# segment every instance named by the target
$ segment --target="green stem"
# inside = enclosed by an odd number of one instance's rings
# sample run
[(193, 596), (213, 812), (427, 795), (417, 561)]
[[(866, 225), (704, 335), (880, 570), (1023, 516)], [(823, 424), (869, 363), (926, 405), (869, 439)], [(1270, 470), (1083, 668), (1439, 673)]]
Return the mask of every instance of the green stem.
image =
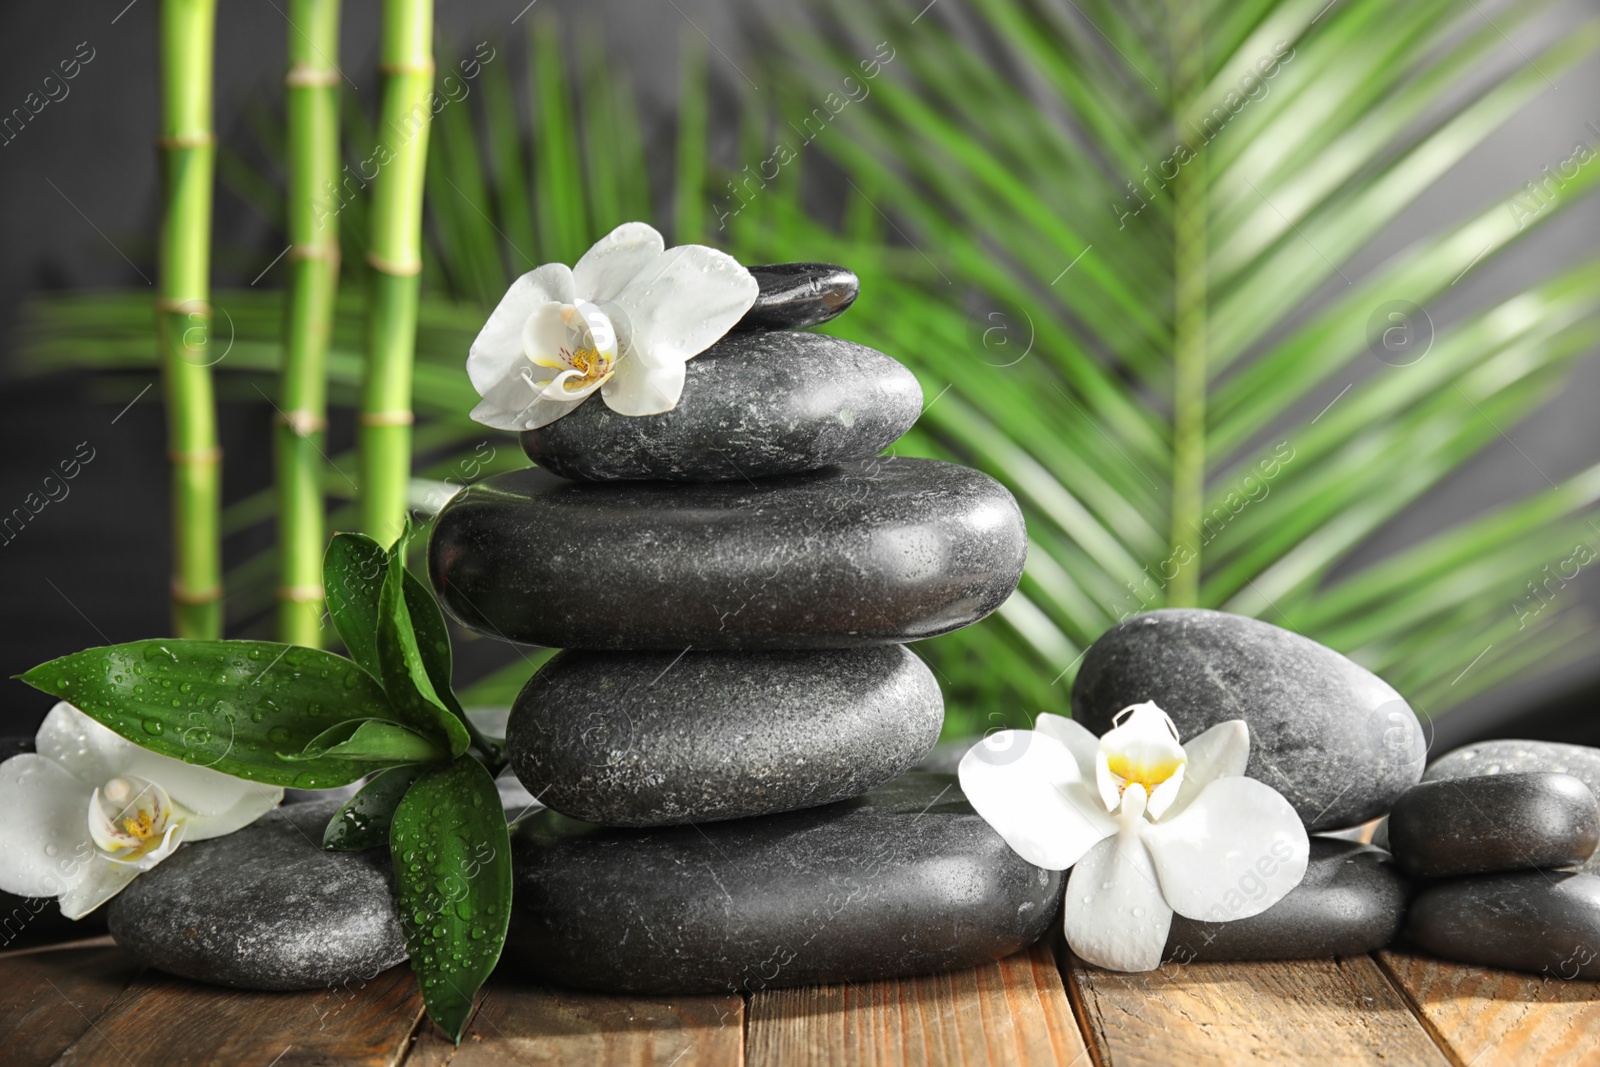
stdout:
[(285, 350), (281, 402), (276, 431), (279, 579), (277, 592), (279, 638), (290, 644), (319, 647), (324, 594), (321, 575), (325, 536), (322, 480), (326, 415), (326, 356), (339, 277), (339, 250), (336, 188), (339, 170), (339, 74), (337, 66), (340, 0), (289, 0), (287, 96), (289, 185), (288, 191), (289, 281), (285, 313)]
[(188, 638), (221, 637), (220, 464), (211, 366), (219, 357), (210, 346), (209, 255), (215, 148), (212, 126), (212, 100), (215, 0), (163, 0), (161, 8), (162, 93), (160, 150), (163, 161), (165, 203), (159, 237), (158, 336), (168, 424), (169, 458), (172, 464), (173, 578), (171, 591), (175, 635)]
[(431, 0), (385, 0), (382, 52), (383, 89), (379, 138), (372, 162), (380, 169), (374, 178), (368, 263), (374, 268), (368, 323), (368, 354), (360, 418), (360, 512), (362, 528), (383, 544), (391, 544), (403, 529), (410, 469), (412, 377), (421, 254), (422, 204), (433, 78)]
[[(1174, 273), (1174, 367), (1172, 500), (1170, 541), (1176, 572), (1165, 591), (1168, 606), (1198, 605), (1201, 568), (1201, 524), (1203, 519), (1206, 463), (1207, 331), (1207, 161), (1203, 147), (1196, 147), (1197, 156), (1182, 167), (1173, 182)], [(1194, 4), (1175, 2), (1170, 16), (1173, 33), (1175, 117), (1181, 122), (1204, 78), (1202, 39)]]

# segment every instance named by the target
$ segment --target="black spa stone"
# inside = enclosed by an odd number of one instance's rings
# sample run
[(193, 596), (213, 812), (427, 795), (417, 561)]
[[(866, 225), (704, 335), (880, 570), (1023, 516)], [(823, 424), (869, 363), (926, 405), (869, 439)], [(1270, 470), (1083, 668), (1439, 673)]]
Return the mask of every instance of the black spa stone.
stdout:
[(734, 328), (740, 330), (760, 328), (771, 329), (799, 329), (824, 323), (840, 315), (850, 307), (859, 293), (859, 280), (854, 273), (841, 266), (822, 263), (785, 263), (747, 267), (760, 286), (756, 301)]
[(1572, 775), (1549, 772), (1532, 772), (1420, 783), (1397, 800), (1387, 824), (1387, 841), (1401, 869), (1413, 877), (1450, 877), (1507, 870), (1577, 866), (1590, 859), (1600, 841), (1600, 806), (1590, 788)]
[(562, 652), (544, 665), (519, 694), (509, 719), (507, 741), (513, 767), (528, 790), (550, 808), (570, 817), (616, 826), (652, 826), (739, 818), (811, 807), (856, 796), (908, 770), (935, 744), (942, 724), (943, 702), (935, 677), (922, 660), (901, 645), (805, 652)]
[(444, 605), (463, 625), (503, 639), (562, 648), (696, 650), (842, 648), (907, 642), (949, 632), (979, 620), (999, 606), (1017, 585), (1026, 553), (1026, 532), (1016, 502), (1005, 488), (985, 474), (949, 463), (909, 458), (877, 458), (779, 479), (682, 485), (659, 483), (574, 483), (532, 469), (496, 475), (459, 492), (439, 515), (429, 546), (430, 575)]
[(1411, 903), (1403, 934), (1411, 946), (1433, 955), (1461, 962), (1540, 974), (1552, 979), (1600, 979), (1600, 877), (1582, 873), (1528, 871), (1484, 875), (1438, 882), (1422, 891)]
[[(1569, 774), (1583, 782), (1600, 798), (1600, 748), (1549, 741), (1505, 739), (1479, 742), (1456, 749), (1442, 756), (1429, 765), (1423, 776), (1426, 782), (1530, 772), (1555, 772)], [(1600, 876), (1600, 850), (1583, 863), (1582, 870)]]
[(548, 812), (521, 826), (513, 836), (515, 899), (510, 939), (502, 964), (538, 981), (603, 991), (660, 994), (736, 992), (805, 984), (868, 980), (971, 966), (1010, 954), (1037, 939), (1056, 919), (1064, 876), (1023, 862), (967, 804), (953, 776), (909, 774), (852, 801), (777, 816), (645, 831), (595, 828)]
[(233, 835), (188, 844), (126, 887), (109, 905), (109, 927), (118, 944), (147, 964), (169, 973), (218, 985), (261, 990), (308, 989), (367, 979), (408, 958), (393, 900), (388, 849), (333, 853), (320, 848), (324, 827), (342, 802), (332, 799), (279, 807)]
[(1407, 882), (1397, 872), (1387, 852), (1353, 842), (1311, 837), (1308, 868), (1302, 883), (1276, 904), (1257, 915), (1228, 922), (1203, 922), (1175, 915), (1163, 958), (1180, 962), (1323, 958), (1364, 954), (1390, 944), (1399, 930), (1405, 913)]
[(920, 414), (924, 396), (914, 375), (893, 358), (855, 343), (817, 334), (761, 331), (731, 334), (688, 362), (682, 397), (671, 411), (649, 416), (619, 416), (597, 394), (557, 421), (521, 434), (522, 448), (536, 464), (562, 477), (595, 481), (656, 479), (680, 481), (742, 480), (809, 470), (878, 454), (907, 431)]
[(1071, 693), (1072, 716), (1097, 735), (1109, 730), (1116, 712), (1131, 704), (1153, 700), (1171, 716), (1185, 740), (1222, 721), (1242, 718), (1249, 725), (1251, 750), (1247, 774), (1269, 784), (1289, 800), (1311, 832), (1349, 827), (1384, 814), (1404, 791), (1420, 780), (1426, 748), (1419, 721), (1407, 702), (1383, 680), (1335, 651), (1297, 634), (1255, 619), (1203, 609), (1163, 609), (1136, 616), (1108, 630), (1087, 651)]

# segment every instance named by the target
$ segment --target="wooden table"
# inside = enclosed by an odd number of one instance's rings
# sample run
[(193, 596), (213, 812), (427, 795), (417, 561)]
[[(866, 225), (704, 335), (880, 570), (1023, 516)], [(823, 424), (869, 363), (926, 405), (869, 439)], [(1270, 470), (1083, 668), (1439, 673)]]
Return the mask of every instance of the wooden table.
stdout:
[(464, 1042), (456, 1049), (425, 1021), (414, 981), (404, 965), (359, 986), (297, 993), (249, 993), (215, 989), (143, 970), (106, 938), (0, 955), (0, 1063), (15, 1067), (50, 1064), (170, 1067), (207, 1064), (269, 1065), (358, 1064), (379, 1067), (463, 1067), (616, 1064), (692, 1067), (703, 1065), (979, 1064), (1192, 1065), (1249, 1063), (1339, 1065), (1351, 1063), (1484, 1066), (1600, 1062), (1600, 984), (1513, 974), (1389, 953), (1338, 960), (1236, 964), (1173, 964), (1147, 975), (1120, 975), (1084, 966), (1058, 944), (1043, 945), (986, 967), (932, 977), (721, 996), (642, 998), (604, 996), (529, 986), (498, 978), (487, 987)]

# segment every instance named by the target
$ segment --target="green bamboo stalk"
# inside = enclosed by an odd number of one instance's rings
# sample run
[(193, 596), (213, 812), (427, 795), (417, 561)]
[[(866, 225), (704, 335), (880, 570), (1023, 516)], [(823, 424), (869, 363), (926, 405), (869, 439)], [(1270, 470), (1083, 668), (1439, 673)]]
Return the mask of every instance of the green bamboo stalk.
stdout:
[(422, 200), (431, 106), (433, 0), (385, 0), (381, 66), (383, 81), (379, 142), (372, 160), (379, 168), (373, 184), (368, 263), (374, 269), (368, 324), (368, 355), (359, 419), (361, 528), (384, 544), (399, 536), (405, 516), (410, 469), (412, 377), (421, 255)]
[(221, 358), (210, 345), (209, 254), (215, 149), (212, 125), (212, 101), (215, 0), (163, 0), (160, 12), (162, 90), (160, 150), (163, 161), (165, 202), (159, 238), (158, 335), (168, 426), (169, 457), (172, 467), (173, 577), (171, 593), (175, 634), (187, 638), (221, 637), (220, 465), (211, 365)]
[[(1205, 148), (1196, 145), (1197, 156), (1183, 165), (1173, 182), (1174, 294), (1174, 359), (1172, 496), (1170, 538), (1172, 557), (1165, 570), (1175, 569), (1164, 592), (1168, 606), (1195, 606), (1199, 601), (1201, 540), (1199, 534), (1204, 508), (1206, 460), (1207, 340), (1207, 189)], [(1185, 126), (1180, 119), (1191, 107), (1195, 93), (1204, 82), (1203, 48), (1196, 5), (1180, 2), (1172, 4), (1171, 19), (1174, 65), (1173, 114), (1181, 131)]]

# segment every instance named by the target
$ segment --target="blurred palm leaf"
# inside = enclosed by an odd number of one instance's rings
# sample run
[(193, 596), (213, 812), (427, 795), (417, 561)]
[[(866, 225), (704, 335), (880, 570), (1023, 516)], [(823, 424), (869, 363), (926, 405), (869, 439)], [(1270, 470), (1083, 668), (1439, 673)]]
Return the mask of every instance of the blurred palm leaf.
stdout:
[[(1593, 23), (1507, 53), (1507, 38), (1549, 5), (1529, 2), (1487, 16), (1476, 3), (1293, 0), (1185, 7), (1035, 0), (953, 0), (916, 24), (841, 1), (826, 10), (826, 33), (782, 34), (751, 93), (742, 75), (719, 94), (697, 37), (686, 47), (675, 127), (646, 134), (633, 93), (606, 68), (598, 31), (579, 29), (575, 52), (552, 21), (533, 22), (526, 85), (504, 47), (461, 101), (439, 112), (428, 174), (430, 256), (418, 347), (419, 475), (460, 481), (463, 457), (493, 435), (464, 418), (476, 397), (460, 368), (470, 339), (511, 278), (541, 261), (573, 261), (593, 237), (629, 218), (670, 219), (676, 241), (713, 241), (747, 262), (827, 258), (862, 276), (861, 306), (826, 329), (896, 355), (918, 372), (930, 403), (897, 451), (964, 461), (995, 474), (1019, 496), (1033, 543), (1023, 586), (993, 621), (919, 646), (944, 681), (956, 732), (1061, 707), (1081, 652), (1107, 627), (1136, 610), (1187, 602), (1257, 615), (1324, 641), (1385, 674), (1429, 715), (1527, 670), (1593, 651), (1594, 629), (1576, 612), (1515, 609), (1542, 568), (1590, 538), (1581, 518), (1600, 497), (1600, 467), (1439, 533), (1393, 557), (1353, 571), (1345, 561), (1379, 530), (1544, 402), (1595, 343), (1600, 260), (1564, 269), (1448, 323), (1420, 362), (1386, 367), (1371, 358), (1370, 322), (1395, 300), (1423, 308), (1588, 192), (1600, 168), (1580, 168), (1531, 218), (1500, 203), (1421, 240), (1358, 275), (1351, 262), (1454, 165), (1600, 44)], [(126, 366), (147, 359), (148, 306), (143, 294), (51, 297), (32, 306), (28, 349), (40, 365)], [(277, 297), (255, 291), (217, 294), (239, 331), (225, 368), (261, 379), (277, 367)], [(352, 401), (359, 373), (360, 288), (345, 286), (331, 359), (334, 403)], [(263, 555), (235, 568), (231, 606), (244, 618), (267, 607), (271, 560)], [(737, 95), (735, 158), (711, 164), (711, 115)], [(278, 192), (242, 163), (223, 170), (273, 218)], [(272, 503), (265, 490), (233, 504), (231, 529), (266, 520)], [(530, 668), (521, 658), (473, 695), (503, 700)], [(335, 501), (351, 496), (352, 456), (332, 456), (327, 486)], [(361, 201), (346, 216), (347, 263), (360, 270)], [(522, 464), (513, 442), (496, 439), (495, 461), (471, 475)], [(1170, 575), (1175, 546), (1198, 547), (1199, 564)], [(352, 136), (352, 160), (364, 156), (371, 130)]]

